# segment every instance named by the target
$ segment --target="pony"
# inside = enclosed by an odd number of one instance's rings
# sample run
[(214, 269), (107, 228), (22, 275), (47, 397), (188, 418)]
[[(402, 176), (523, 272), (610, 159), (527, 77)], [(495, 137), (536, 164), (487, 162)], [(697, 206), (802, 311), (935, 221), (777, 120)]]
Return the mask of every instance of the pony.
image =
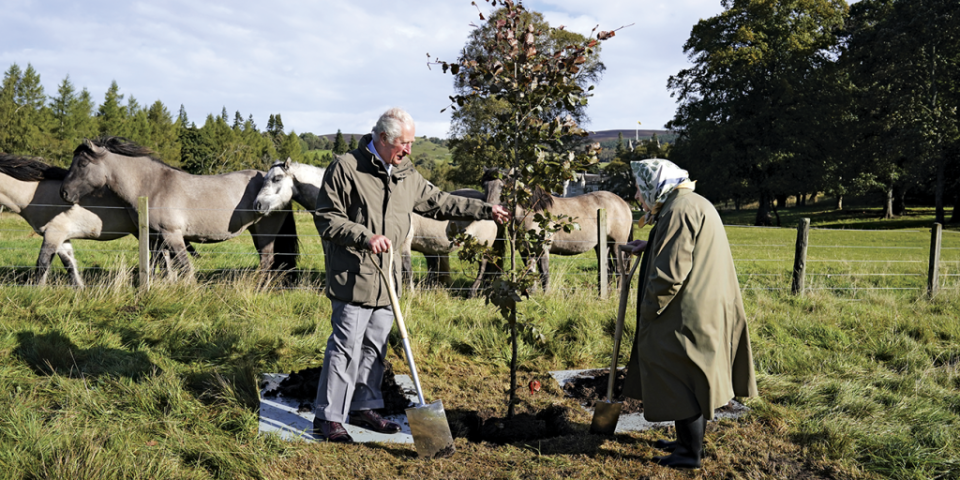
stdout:
[[(475, 236), (482, 242), (491, 244), (496, 237), (497, 227), (494, 221), (439, 221), (411, 213), (411, 227), (400, 248), (403, 256), (403, 268), (408, 287), (413, 288), (411, 252), (415, 251), (425, 254), (428, 266), (428, 279), (450, 283), (448, 254), (456, 248), (448, 236), (458, 230)], [(290, 202), (295, 201), (310, 211), (316, 210), (316, 201), (323, 178), (325, 169), (311, 165), (294, 162), (289, 159), (273, 163), (267, 172), (263, 186), (255, 201), (255, 207), (260, 214), (265, 215), (271, 212), (289, 208)], [(475, 190), (464, 189), (451, 192), (451, 194), (478, 199), (486, 199), (486, 194)]]
[(74, 254), (71, 239), (113, 240), (137, 233), (137, 225), (126, 212), (124, 203), (110, 191), (99, 189), (76, 204), (65, 202), (59, 195), (61, 184), (67, 173), (66, 169), (46, 164), (40, 158), (0, 154), (0, 205), (23, 218), (37, 234), (43, 238), (37, 262), (36, 280), (39, 285), (45, 285), (54, 255), (58, 256), (67, 270), (74, 285), (80, 287), (84, 286)]
[(188, 255), (187, 242), (204, 243), (222, 242), (249, 230), (260, 259), (261, 272), (285, 272), (295, 268), (299, 249), (293, 212), (283, 212), (276, 215), (261, 215), (253, 208), (256, 195), (263, 186), (264, 173), (256, 170), (246, 170), (217, 175), (193, 175), (168, 165), (154, 157), (151, 150), (119, 137), (103, 137), (92, 141), (86, 140), (76, 148), (71, 165), (60, 187), (60, 194), (64, 201), (75, 204), (91, 193), (104, 187), (115, 193), (131, 216), (135, 216), (138, 197), (148, 197), (150, 206), (149, 225), (151, 232), (151, 244), (171, 252), (173, 266), (191, 282), (194, 278), (194, 270)]
[[(474, 237), (482, 244), (492, 246), (497, 239), (498, 225), (493, 220), (463, 221), (436, 220), (411, 213), (411, 228), (404, 242), (402, 250), (405, 255), (403, 260), (405, 272), (412, 272), (410, 252), (415, 251), (423, 253), (427, 261), (428, 273), (427, 283), (451, 284), (449, 256), (458, 246), (450, 239), (461, 232)], [(449, 193), (453, 195), (483, 200), (487, 198), (483, 192), (470, 189), (460, 189)], [(486, 265), (482, 262), (476, 280), (469, 290), (469, 297), (476, 296), (479, 283)], [(413, 275), (407, 275), (408, 288), (413, 286)]]
[[(580, 228), (569, 233), (559, 231), (552, 236), (549, 248), (536, 258), (542, 286), (544, 291), (549, 290), (549, 258), (551, 254), (568, 256), (581, 254), (592, 249), (597, 253), (598, 262), (604, 261), (600, 256), (598, 238), (597, 211), (602, 208), (606, 210), (607, 218), (605, 237), (608, 246), (609, 260), (613, 271), (619, 274), (624, 272), (625, 260), (618, 252), (617, 247), (632, 240), (633, 219), (629, 204), (617, 195), (606, 191), (596, 191), (572, 197), (555, 197), (538, 186), (532, 193), (529, 209), (519, 206), (514, 214), (515, 221), (519, 223), (523, 229), (539, 231), (539, 227), (533, 219), (535, 212), (546, 211), (554, 215), (565, 215), (578, 224)], [(491, 169), (486, 171), (481, 181), (489, 203), (498, 204), (505, 184), (497, 170)]]

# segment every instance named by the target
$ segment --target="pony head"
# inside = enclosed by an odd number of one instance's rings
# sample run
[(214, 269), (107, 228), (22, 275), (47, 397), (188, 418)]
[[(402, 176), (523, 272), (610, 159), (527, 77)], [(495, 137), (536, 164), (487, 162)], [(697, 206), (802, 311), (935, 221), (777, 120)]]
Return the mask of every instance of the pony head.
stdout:
[(75, 149), (72, 163), (61, 185), (60, 194), (64, 201), (75, 204), (79, 202), (81, 198), (104, 186), (107, 179), (107, 170), (102, 164), (101, 159), (108, 153), (107, 149), (89, 140), (85, 139), (82, 144)]
[(288, 208), (296, 192), (294, 178), (290, 171), (291, 159), (287, 157), (286, 161), (278, 161), (273, 164), (265, 175), (263, 184), (254, 202), (254, 207), (262, 216), (277, 210)]

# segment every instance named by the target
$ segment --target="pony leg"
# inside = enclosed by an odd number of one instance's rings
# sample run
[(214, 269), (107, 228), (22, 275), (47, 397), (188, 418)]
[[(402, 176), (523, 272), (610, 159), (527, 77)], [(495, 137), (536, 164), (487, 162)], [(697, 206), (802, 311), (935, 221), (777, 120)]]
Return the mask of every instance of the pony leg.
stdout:
[(180, 234), (172, 232), (164, 232), (162, 235), (164, 246), (174, 253), (173, 258), (174, 270), (183, 275), (184, 280), (190, 283), (195, 282), (194, 271), (189, 256), (184, 239)]
[(550, 284), (549, 263), (549, 251), (545, 251), (538, 260), (538, 267), (540, 271), (540, 277), (543, 290), (544, 293), (548, 293)]
[[(38, 285), (45, 285), (54, 255), (58, 253), (60, 247), (56, 243), (45, 237), (37, 260), (37, 268), (35, 273), (36, 277), (36, 281)], [(66, 267), (68, 263), (64, 262), (64, 266)]]
[(437, 261), (437, 274), (439, 283), (449, 286), (452, 282), (452, 278), (450, 268), (450, 262), (448, 254), (439, 254)]
[(75, 259), (74, 252), (70, 241), (66, 241), (60, 245), (57, 251), (57, 254), (64, 266), (70, 273), (75, 285), (83, 288), (84, 284), (80, 275), (78, 265)]
[(475, 280), (471, 286), (468, 294), (469, 298), (474, 298), (478, 295), (479, 289), (483, 281), (487, 264), (487, 260), (480, 260), (479, 265), (478, 272)]
[(275, 235), (265, 232), (270, 229), (267, 224), (273, 223), (273, 219), (264, 217), (259, 224), (250, 225), (249, 229), (254, 245), (259, 255), (259, 269), (261, 273), (271, 274), (275, 261), (274, 249)]

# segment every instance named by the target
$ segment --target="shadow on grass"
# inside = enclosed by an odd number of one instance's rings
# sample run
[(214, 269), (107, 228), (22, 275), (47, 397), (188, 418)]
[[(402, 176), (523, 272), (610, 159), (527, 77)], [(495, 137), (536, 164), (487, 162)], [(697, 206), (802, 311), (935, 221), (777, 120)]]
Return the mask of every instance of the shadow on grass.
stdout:
[(60, 375), (72, 378), (91, 377), (126, 377), (138, 382), (150, 375), (158, 373), (160, 369), (151, 362), (145, 353), (104, 347), (95, 347), (87, 349), (78, 347), (66, 336), (59, 332), (52, 332), (38, 335), (30, 331), (17, 332), (18, 344), (13, 354), (28, 364), (37, 375)]

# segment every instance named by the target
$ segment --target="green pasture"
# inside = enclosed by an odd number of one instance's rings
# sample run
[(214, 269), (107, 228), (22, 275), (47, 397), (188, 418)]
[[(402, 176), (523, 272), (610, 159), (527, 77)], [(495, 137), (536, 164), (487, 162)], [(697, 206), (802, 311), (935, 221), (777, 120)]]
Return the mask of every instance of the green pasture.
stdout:
[[(264, 288), (254, 272), (258, 261), (248, 235), (224, 243), (199, 246), (197, 285), (155, 284), (148, 293), (135, 292), (136, 242), (131, 238), (110, 242), (77, 241), (75, 246), (89, 289), (69, 289), (58, 261), (53, 286), (41, 289), (26, 283), (41, 241), (18, 217), (4, 211), (0, 221), (0, 478), (892, 478), (901, 479), (960, 478), (960, 287), (960, 233), (943, 232), (942, 293), (930, 300), (925, 293), (930, 236), (928, 227), (877, 231), (812, 229), (808, 254), (807, 295), (794, 296), (789, 293), (796, 230), (729, 226), (727, 230), (745, 299), (760, 390), (748, 417), (709, 425), (704, 469), (679, 473), (652, 465), (653, 441), (669, 434), (661, 431), (603, 437), (587, 434), (590, 417), (548, 380), (550, 370), (608, 365), (617, 300), (596, 298), (596, 264), (589, 255), (554, 261), (554, 291), (521, 302), (522, 318), (542, 331), (544, 340), (520, 345), (520, 383), (539, 378), (546, 387), (536, 395), (522, 393), (518, 413), (534, 412), (552, 405), (572, 406), (578, 434), (509, 445), (476, 443), (455, 432), (458, 454), (450, 460), (418, 460), (411, 446), (290, 443), (257, 434), (258, 374), (266, 372), (289, 372), (320, 364), (329, 330), (330, 303), (318, 293), (323, 267), (322, 251), (309, 215), (298, 214), (303, 274), (288, 288)], [(504, 413), (510, 350), (502, 319), (482, 301), (462, 298), (460, 292), (426, 289), (407, 293), (402, 300), (424, 385), (430, 398), (441, 398), (450, 414)], [(388, 358), (400, 373), (406, 372), (398, 337), (392, 336)], [(453, 261), (456, 288), (468, 284), (474, 268)], [(626, 361), (635, 325), (629, 320), (620, 364)]]

